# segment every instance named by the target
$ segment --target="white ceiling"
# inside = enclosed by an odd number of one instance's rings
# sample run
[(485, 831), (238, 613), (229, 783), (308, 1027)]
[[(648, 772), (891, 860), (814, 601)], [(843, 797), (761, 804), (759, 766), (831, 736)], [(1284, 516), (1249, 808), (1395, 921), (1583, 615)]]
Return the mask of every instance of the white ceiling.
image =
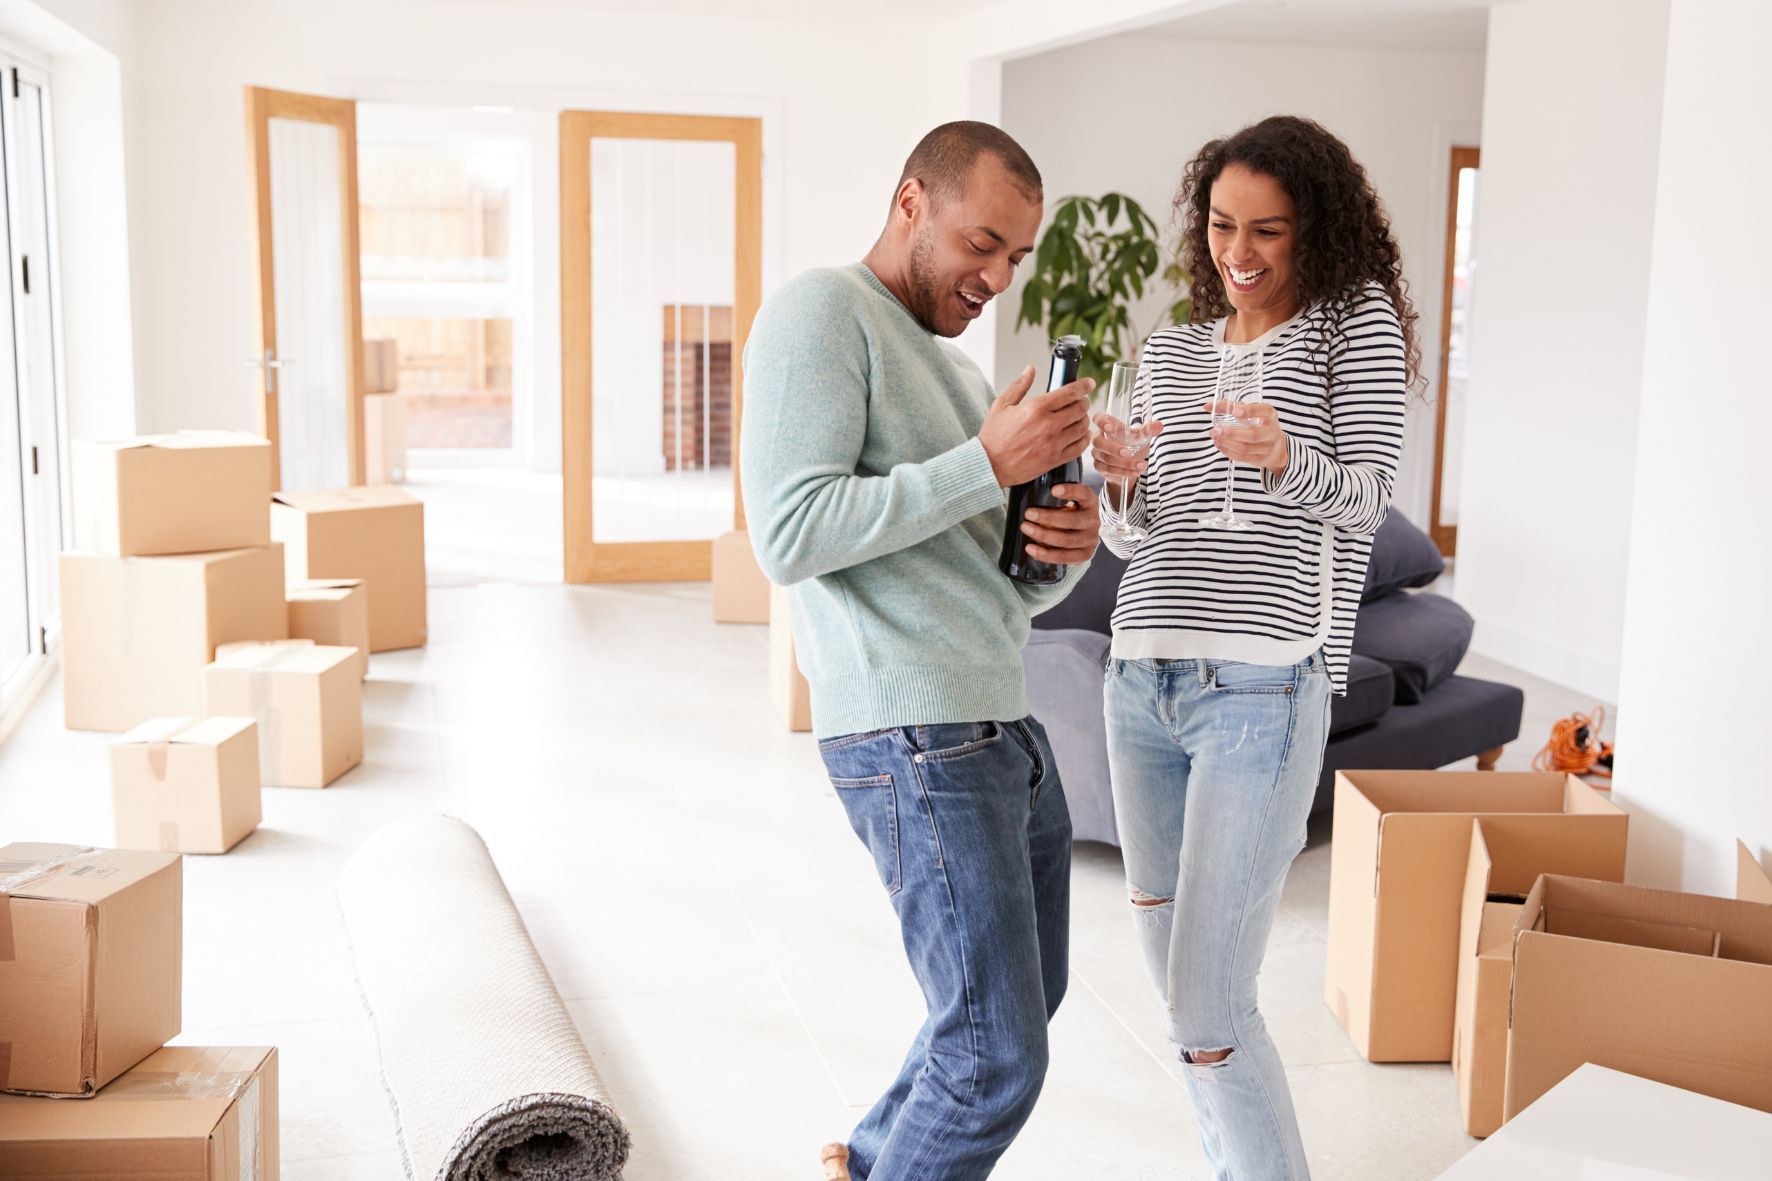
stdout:
[(1144, 38), (1153, 36), (1190, 40), (1406, 50), (1484, 51), (1486, 42), (1488, 0), (1241, 0), (1207, 12), (1142, 29), (1125, 36)]

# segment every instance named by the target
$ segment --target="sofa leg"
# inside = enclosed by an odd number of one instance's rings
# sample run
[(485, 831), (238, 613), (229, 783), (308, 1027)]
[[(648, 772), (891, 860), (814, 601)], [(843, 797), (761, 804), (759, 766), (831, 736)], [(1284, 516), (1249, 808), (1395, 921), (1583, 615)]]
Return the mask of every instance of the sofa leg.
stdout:
[(1481, 753), (1477, 757), (1477, 770), (1482, 771), (1494, 771), (1506, 747), (1498, 747)]

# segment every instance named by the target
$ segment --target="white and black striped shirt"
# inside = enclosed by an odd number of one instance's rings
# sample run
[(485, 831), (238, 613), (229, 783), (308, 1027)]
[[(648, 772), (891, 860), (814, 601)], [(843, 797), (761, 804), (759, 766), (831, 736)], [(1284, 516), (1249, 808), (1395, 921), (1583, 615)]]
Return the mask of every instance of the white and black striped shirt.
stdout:
[(1144, 417), (1165, 423), (1128, 513), (1150, 535), (1131, 555), (1113, 617), (1113, 656), (1123, 659), (1213, 659), (1290, 666), (1323, 649), (1336, 694), (1345, 694), (1350, 650), (1372, 538), (1389, 507), (1404, 435), (1405, 347), (1399, 319), (1382, 286), (1369, 283), (1338, 320), (1320, 303), (1239, 349), (1262, 349), (1263, 400), (1275, 407), (1289, 439), (1289, 463), (1282, 477), (1243, 464), (1236, 467), (1235, 512), (1253, 527), (1244, 533), (1208, 528), (1202, 521), (1221, 508), (1228, 460), (1212, 444), (1208, 409), (1223, 350), (1224, 320), (1168, 328), (1152, 336), (1145, 349), (1150, 405)]

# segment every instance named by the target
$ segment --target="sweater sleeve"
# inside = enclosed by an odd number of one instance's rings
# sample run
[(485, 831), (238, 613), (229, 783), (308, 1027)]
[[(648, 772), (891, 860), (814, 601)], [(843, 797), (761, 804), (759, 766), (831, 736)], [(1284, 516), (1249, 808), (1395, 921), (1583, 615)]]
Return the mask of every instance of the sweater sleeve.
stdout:
[(741, 479), (748, 522), (761, 569), (774, 583), (789, 585), (875, 559), (919, 543), (980, 512), (1002, 504), (1004, 496), (980, 440), (976, 437), (922, 462), (899, 464), (881, 476), (856, 472), (866, 437), (870, 394), (890, 395), (889, 391), (872, 391), (868, 336), (836, 276), (814, 274), (785, 286), (757, 317), (745, 352)]
[(1371, 284), (1334, 329), (1327, 351), (1331, 376), (1328, 397), (1333, 455), (1288, 433), (1289, 464), (1281, 476), (1263, 472), (1263, 486), (1270, 494), (1343, 531), (1358, 535), (1372, 535), (1388, 513), (1403, 444), (1406, 379), (1404, 338), (1397, 314), (1383, 288)]

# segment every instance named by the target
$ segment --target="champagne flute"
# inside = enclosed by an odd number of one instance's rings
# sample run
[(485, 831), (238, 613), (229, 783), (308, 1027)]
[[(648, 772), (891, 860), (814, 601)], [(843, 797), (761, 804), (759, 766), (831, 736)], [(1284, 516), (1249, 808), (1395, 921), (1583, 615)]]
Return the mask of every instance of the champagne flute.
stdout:
[[(1246, 429), (1246, 422), (1235, 415), (1234, 408), (1240, 404), (1262, 401), (1263, 363), (1261, 349), (1241, 349), (1227, 345), (1222, 349), (1212, 402), (1211, 421), (1213, 428)], [(1219, 511), (1202, 519), (1203, 526), (1230, 531), (1248, 531), (1251, 526), (1247, 519), (1237, 515), (1234, 508), (1234, 490), (1237, 464), (1227, 457), (1228, 463), (1224, 497)]]
[[(1142, 430), (1148, 399), (1148, 370), (1133, 362), (1121, 361), (1113, 365), (1104, 407), (1105, 414), (1120, 425), (1117, 430), (1103, 433), (1111, 447), (1117, 450), (1136, 448), (1136, 454), (1122, 456), (1135, 462), (1148, 452), (1151, 440)], [(1104, 500), (1104, 521), (1101, 528), (1102, 538), (1136, 545), (1146, 539), (1148, 532), (1128, 519), (1132, 480), (1118, 476), (1115, 481), (1120, 509), (1114, 510), (1112, 496)]]

